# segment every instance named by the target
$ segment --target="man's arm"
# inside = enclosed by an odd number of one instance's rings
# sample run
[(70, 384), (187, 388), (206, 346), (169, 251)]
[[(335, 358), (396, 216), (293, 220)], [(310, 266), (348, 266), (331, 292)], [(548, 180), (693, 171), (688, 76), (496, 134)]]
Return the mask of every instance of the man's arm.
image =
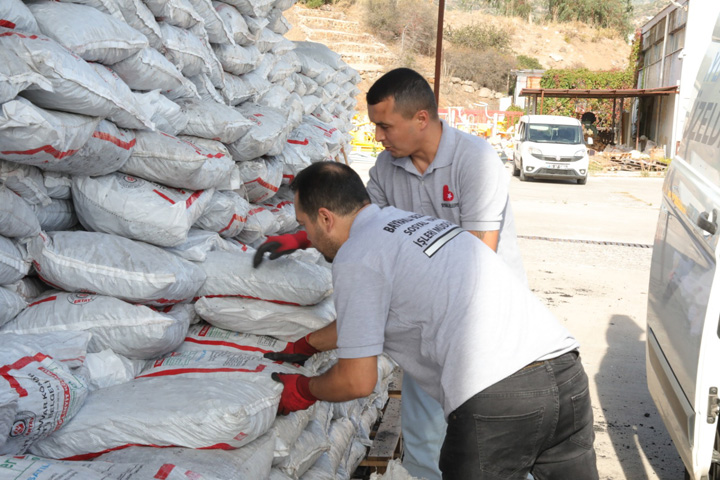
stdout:
[(474, 235), (482, 241), (494, 251), (497, 252), (497, 248), (499, 239), (499, 230), (494, 230), (492, 231), (468, 231)]
[(307, 336), (307, 340), (310, 345), (319, 351), (325, 351), (332, 350), (337, 348), (337, 322), (336, 320), (326, 326), (316, 331), (311, 333)]
[(337, 364), (321, 375), (310, 379), (309, 386), (311, 394), (321, 400), (336, 402), (341, 402), (363, 397), (371, 394), (377, 382), (377, 356), (363, 358), (345, 359), (339, 359)]
[(366, 188), (373, 204), (379, 205), (381, 208), (389, 205), (386, 194), (379, 181), (378, 175), (379, 176), (377, 164), (372, 167), (369, 172), (369, 179)]

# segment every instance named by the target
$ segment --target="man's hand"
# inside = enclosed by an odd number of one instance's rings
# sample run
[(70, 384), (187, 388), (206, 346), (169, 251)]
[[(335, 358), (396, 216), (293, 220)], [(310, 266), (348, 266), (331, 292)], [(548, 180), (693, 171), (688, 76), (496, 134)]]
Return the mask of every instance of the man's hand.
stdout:
[(270, 252), (269, 258), (273, 260), (283, 255), (289, 254), (298, 249), (304, 249), (309, 248), (311, 244), (307, 237), (306, 231), (302, 230), (292, 234), (288, 234), (276, 236), (269, 236), (265, 242), (257, 249), (253, 261), (253, 267), (256, 268), (260, 265), (266, 252)]
[(264, 354), (264, 358), (271, 359), (269, 360), (288, 362), (303, 365), (306, 360), (314, 354), (320, 352), (316, 348), (309, 344), (308, 340), (309, 334), (295, 342), (289, 342), (285, 349), (279, 352), (269, 352)]
[(285, 415), (295, 411), (307, 409), (315, 403), (318, 399), (310, 392), (309, 383), (311, 378), (298, 374), (288, 374), (272, 373), (271, 378), (277, 381), (283, 383), (283, 390), (278, 408), (278, 414)]

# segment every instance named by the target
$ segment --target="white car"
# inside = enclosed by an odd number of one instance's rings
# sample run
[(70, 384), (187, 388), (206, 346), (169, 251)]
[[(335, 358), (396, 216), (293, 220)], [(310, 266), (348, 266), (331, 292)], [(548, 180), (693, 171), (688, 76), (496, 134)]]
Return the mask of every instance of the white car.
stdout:
[(709, 115), (720, 103), (720, 19), (718, 19), (711, 44), (706, 53), (694, 85), (691, 108), (687, 117), (680, 147), (668, 171), (663, 187), (663, 195), (653, 249), (648, 296), (646, 362), (648, 389), (686, 469), (686, 478), (697, 480), (720, 480), (720, 433), (718, 426), (720, 371), (720, 279), (717, 267), (718, 249), (718, 215), (720, 211), (720, 158), (718, 120), (717, 113)]
[(526, 115), (521, 117), (517, 125), (513, 153), (513, 174), (520, 177), (521, 182), (531, 178), (556, 179), (576, 179), (578, 184), (583, 184), (587, 182), (589, 160), (587, 149), (585, 145), (581, 123), (578, 119), (568, 117), (549, 115)]

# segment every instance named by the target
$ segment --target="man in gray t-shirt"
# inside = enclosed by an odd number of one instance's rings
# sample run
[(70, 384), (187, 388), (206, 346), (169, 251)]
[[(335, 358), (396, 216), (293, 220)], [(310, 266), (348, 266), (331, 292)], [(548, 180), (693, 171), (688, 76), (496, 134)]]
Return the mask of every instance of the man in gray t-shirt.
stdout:
[[(529, 472), (540, 478), (567, 478), (598, 479), (593, 444), (594, 435), (587, 377), (577, 354), (578, 343), (491, 249), (454, 223), (426, 215), (373, 205), (358, 175), (345, 164), (316, 163), (299, 173), (293, 184), (297, 219), (306, 230), (308, 239), (332, 264), (337, 321), (305, 338), (306, 343), (318, 350), (337, 349), (338, 363), (322, 375), (310, 378), (300, 375), (274, 375), (284, 386), (279, 408), (281, 414), (310, 407), (316, 400), (345, 401), (371, 394), (377, 381), (377, 354), (387, 353), (441, 405), (449, 425), (439, 461), (443, 480), (525, 478)], [(270, 353), (267, 358), (284, 359), (283, 354)]]
[[(376, 124), (376, 137), (386, 148), (378, 157), (375, 165), (371, 170), (367, 188), (372, 202), (382, 207), (391, 206), (448, 220), (474, 234), (496, 252), (525, 284), (526, 278), (517, 243), (514, 221), (508, 193), (509, 176), (496, 152), (486, 140), (457, 130), (439, 119), (433, 91), (423, 77), (413, 70), (401, 68), (389, 72), (379, 79), (367, 93), (369, 118)], [(411, 377), (403, 382), (402, 427), (405, 450), (403, 464), (413, 475), (431, 480), (441, 480), (437, 463), (444, 438), (445, 426), (441, 408)]]

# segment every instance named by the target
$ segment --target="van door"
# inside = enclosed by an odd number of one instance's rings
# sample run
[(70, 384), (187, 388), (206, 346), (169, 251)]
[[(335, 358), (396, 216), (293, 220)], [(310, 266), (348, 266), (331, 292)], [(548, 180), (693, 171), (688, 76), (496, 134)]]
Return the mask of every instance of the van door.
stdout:
[(653, 252), (650, 277), (647, 324), (647, 369), (649, 390), (691, 478), (720, 479), (720, 464), (714, 462), (720, 461), (718, 434), (718, 391), (720, 387), (720, 273), (717, 269), (720, 203), (720, 20), (713, 33), (713, 41), (705, 56), (695, 86), (695, 97), (686, 123), (679, 155), (674, 159), (663, 186), (663, 196)]

